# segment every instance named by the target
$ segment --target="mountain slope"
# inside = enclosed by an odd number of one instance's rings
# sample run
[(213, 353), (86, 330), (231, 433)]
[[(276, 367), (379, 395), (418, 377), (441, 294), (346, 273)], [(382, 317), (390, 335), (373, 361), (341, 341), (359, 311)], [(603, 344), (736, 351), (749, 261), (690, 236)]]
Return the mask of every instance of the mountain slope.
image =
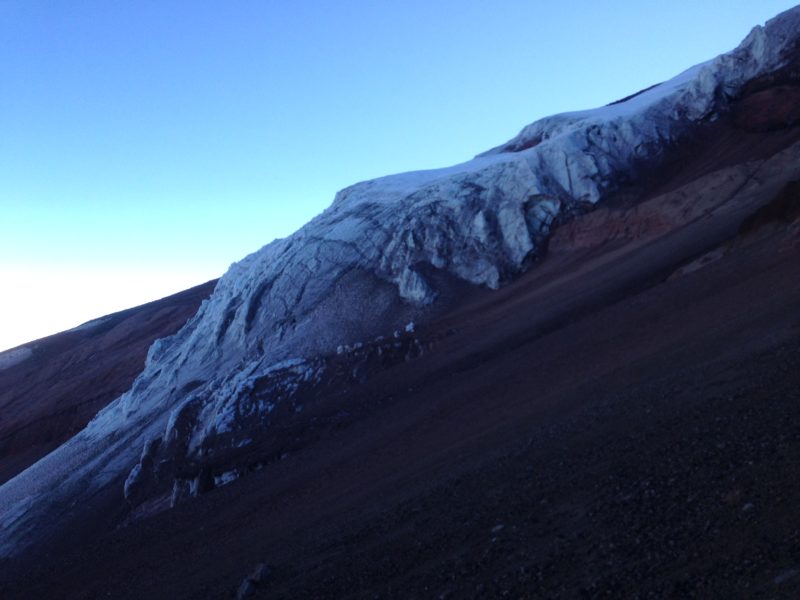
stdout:
[[(594, 211), (555, 232), (546, 261), (498, 292), (474, 291), (461, 306), (419, 335), (438, 340), (425, 357), (375, 372), (366, 382), (306, 405), (314, 441), (297, 448), (283, 447), (283, 456), (238, 481), (75, 549), (50, 548), (52, 558), (20, 588), (9, 588), (22, 597), (223, 597), (230, 594), (259, 561), (274, 568), (258, 597), (283, 598), (395, 597), (614, 596), (734, 596), (749, 588), (751, 597), (794, 597), (798, 591), (795, 510), (800, 497), (797, 438), (800, 340), (800, 219), (779, 210), (749, 210), (754, 205), (772, 206), (788, 193), (798, 207), (800, 198), (774, 176), (799, 160), (796, 145), (762, 167), (762, 178), (743, 187), (735, 173), (752, 165), (726, 166), (630, 209)], [(268, 436), (290, 445), (296, 433), (286, 421)], [(713, 148), (725, 136), (705, 138)]]
[[(419, 566), (430, 578), (450, 553), (472, 553), (474, 528), (462, 539), (442, 497), (422, 512), (443, 519), (442, 542), (416, 547), (401, 525), (405, 501), (418, 512), (462, 471), (471, 482), (463, 514), (501, 508), (481, 498), (477, 481), (487, 476), (492, 496), (518, 493), (487, 473), (515, 461), (529, 428), (552, 491), (536, 501), (557, 504), (542, 535), (548, 545), (588, 528), (566, 531), (571, 501), (611, 523), (623, 517), (589, 461), (580, 465), (565, 439), (619, 464), (633, 461), (620, 481), (633, 487), (648, 466), (627, 456), (636, 449), (623, 441), (643, 426), (657, 441), (638, 450), (644, 456), (660, 456), (658, 448), (690, 426), (693, 403), (733, 391), (736, 411), (768, 390), (781, 398), (777, 411), (791, 410), (791, 376), (763, 357), (786, 355), (797, 341), (798, 274), (795, 181), (800, 180), (799, 134), (790, 92), (798, 87), (796, 43), (800, 29), (800, 9), (793, 9), (753, 32), (738, 49), (612, 107), (554, 117), (528, 127), (513, 141), (461, 166), (364, 182), (340, 192), (331, 208), (293, 236), (270, 245), (231, 268), (200, 312), (176, 336), (156, 343), (137, 382), (75, 438), (0, 489), (3, 553), (34, 559), (44, 546), (69, 554), (70, 536), (128, 527), (62, 561), (58, 577), (74, 597), (123, 588), (142, 595), (149, 582), (134, 580), (144, 556), (129, 550), (147, 542), (161, 558), (189, 548), (197, 567), (182, 566), (194, 583), (153, 566), (156, 589), (186, 596), (229, 590), (238, 575), (231, 570), (257, 554), (288, 566), (275, 586), (289, 595), (308, 588), (336, 596), (354, 585), (377, 591), (388, 572), (396, 595), (417, 585), (405, 576)], [(348, 548), (348, 557), (360, 556), (371, 543), (388, 550), (398, 538), (398, 564), (326, 566), (326, 539), (317, 526)], [(542, 572), (555, 594), (561, 579), (583, 586), (577, 559)], [(675, 428), (652, 429), (656, 421), (603, 407), (621, 405), (629, 411), (646, 402)], [(179, 529), (199, 520), (213, 528), (224, 558), (199, 543), (209, 535)], [(708, 459), (706, 440), (677, 458), (680, 468)], [(580, 472), (599, 494), (594, 501), (579, 496), (570, 474)], [(742, 364), (768, 383), (760, 390), (732, 375)], [(481, 586), (503, 570), (488, 553), (490, 569), (469, 581)], [(625, 563), (617, 567), (618, 585), (642, 578)], [(769, 433), (770, 420), (753, 419), (751, 437)], [(37, 575), (26, 583), (31, 591), (37, 578), (48, 591), (54, 580)], [(571, 552), (599, 553), (574, 538)], [(683, 536), (696, 524), (691, 518), (675, 525)], [(714, 414), (702, 411), (702, 427), (714, 427)], [(275, 551), (265, 546), (264, 536), (286, 544)], [(706, 482), (707, 502), (723, 487)], [(568, 464), (566, 473), (553, 470), (550, 459)], [(62, 517), (55, 529), (41, 527), (55, 515)], [(445, 593), (450, 583), (424, 581)], [(671, 504), (654, 507), (665, 520)], [(424, 533), (425, 516), (410, 519)], [(708, 504), (699, 514), (718, 518)], [(657, 585), (671, 584), (662, 570)], [(613, 528), (596, 541), (606, 545)], [(708, 547), (722, 549), (722, 535)], [(748, 471), (737, 461), (734, 476)], [(740, 426), (730, 422), (724, 439)], [(636, 527), (649, 523), (642, 511)]]
[(0, 485), (66, 441), (85, 426), (96, 413), (130, 387), (134, 379), (142, 370), (147, 350), (156, 338), (173, 334), (197, 311), (201, 302), (212, 293), (215, 280), (181, 293), (131, 309), (103, 317), (67, 332), (45, 338), (0, 354), (0, 477)]

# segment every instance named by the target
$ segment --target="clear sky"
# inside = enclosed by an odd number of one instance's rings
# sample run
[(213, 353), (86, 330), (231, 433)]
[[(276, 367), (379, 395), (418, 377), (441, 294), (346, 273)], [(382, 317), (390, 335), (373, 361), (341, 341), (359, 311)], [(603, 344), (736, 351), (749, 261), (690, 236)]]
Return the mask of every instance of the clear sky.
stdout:
[(603, 0), (542, 1), (504, 0), (315, 0), (0, 0), (0, 351), (108, 313), (166, 295), (223, 274), (229, 264), (277, 237), (285, 237), (329, 204), (338, 188), (388, 173), (456, 164), (513, 136), (524, 125), (549, 114), (601, 105), (673, 76), (688, 67), (735, 47), (751, 28), (794, 4), (775, 0)]

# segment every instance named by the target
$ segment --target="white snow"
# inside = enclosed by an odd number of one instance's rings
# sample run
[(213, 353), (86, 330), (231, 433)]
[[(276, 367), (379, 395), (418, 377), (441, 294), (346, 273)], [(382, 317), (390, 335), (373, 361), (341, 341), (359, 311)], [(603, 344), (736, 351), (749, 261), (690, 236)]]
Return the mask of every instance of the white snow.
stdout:
[(214, 477), (214, 483), (216, 487), (220, 487), (228, 484), (236, 480), (239, 476), (237, 470), (229, 470), (231, 471), (226, 471)]
[(101, 325), (111, 320), (112, 317), (109, 316), (95, 319), (94, 319), (68, 330), (70, 332), (75, 332), (87, 330), (92, 329)]

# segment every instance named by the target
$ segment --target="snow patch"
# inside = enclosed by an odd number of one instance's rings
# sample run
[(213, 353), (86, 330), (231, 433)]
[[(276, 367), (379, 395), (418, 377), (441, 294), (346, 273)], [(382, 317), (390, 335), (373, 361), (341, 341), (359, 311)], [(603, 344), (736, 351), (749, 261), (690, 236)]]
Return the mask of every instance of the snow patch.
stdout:
[(88, 330), (99, 326), (110, 321), (112, 317), (110, 316), (100, 318), (91, 320), (78, 326), (66, 331), (70, 332), (75, 332)]
[(234, 481), (239, 478), (238, 471), (234, 470), (230, 470), (222, 473), (214, 477), (214, 481), (215, 487), (218, 487), (226, 485)]

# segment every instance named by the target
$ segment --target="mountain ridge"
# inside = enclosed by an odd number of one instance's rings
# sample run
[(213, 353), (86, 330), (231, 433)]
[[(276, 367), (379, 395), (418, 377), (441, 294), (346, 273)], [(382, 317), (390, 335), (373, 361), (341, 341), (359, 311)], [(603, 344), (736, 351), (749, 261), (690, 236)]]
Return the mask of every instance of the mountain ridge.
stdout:
[[(596, 297), (584, 289), (559, 297), (564, 306), (549, 307), (541, 290), (537, 308), (553, 319), (526, 330), (520, 345), (547, 336), (650, 282), (661, 282), (685, 261), (699, 260), (737, 234), (740, 224), (797, 178), (797, 135), (789, 118), (776, 135), (759, 131), (766, 158), (736, 163), (729, 169), (719, 167), (692, 180), (658, 196), (658, 203), (638, 202), (635, 211), (585, 210), (635, 182), (639, 161), (658, 163), (696, 127), (724, 130), (729, 120), (759, 112), (764, 99), (755, 80), (794, 67), (800, 12), (798, 7), (754, 30), (737, 49), (613, 107), (554, 116), (525, 127), (517, 137), (473, 161), (447, 169), (392, 176), (354, 185), (338, 193), (332, 207), (290, 238), (277, 241), (234, 265), (186, 327), (170, 338), (157, 341), (148, 353), (147, 365), (130, 390), (98, 414), (82, 434), (0, 489), (5, 555), (13, 554), (38, 541), (30, 535), (54, 508), (113, 486), (140, 519), (240, 477), (238, 469), (261, 468), (303, 449), (308, 440), (281, 447), (316, 419), (336, 419), (316, 407), (380, 376), (382, 369), (406, 369), (453, 346), (459, 328), (438, 325), (470, 295), (511, 285), (552, 246), (551, 264), (564, 259), (565, 249), (586, 261), (603, 259), (611, 264), (633, 248), (649, 258), (627, 257), (632, 271), (594, 272)], [(252, 442), (263, 455), (259, 464), (247, 448)], [(586, 252), (615, 243), (597, 258)], [(586, 155), (587, 143), (600, 154)], [(742, 108), (739, 99), (756, 98)], [(586, 212), (586, 221), (571, 220)]]

